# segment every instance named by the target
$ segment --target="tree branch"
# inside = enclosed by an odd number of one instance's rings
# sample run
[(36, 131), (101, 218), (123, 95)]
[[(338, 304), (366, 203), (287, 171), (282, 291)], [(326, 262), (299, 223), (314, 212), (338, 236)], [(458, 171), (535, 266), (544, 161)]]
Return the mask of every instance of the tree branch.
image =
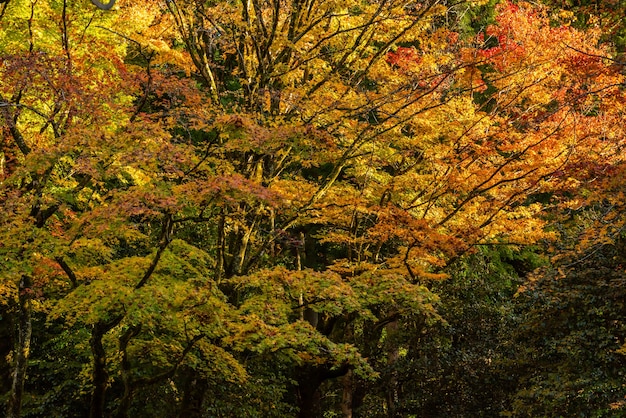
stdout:
[(58, 256), (54, 258), (55, 260), (67, 275), (70, 280), (72, 284), (72, 287), (75, 288), (78, 286), (77, 278), (75, 274), (70, 267), (61, 256)]

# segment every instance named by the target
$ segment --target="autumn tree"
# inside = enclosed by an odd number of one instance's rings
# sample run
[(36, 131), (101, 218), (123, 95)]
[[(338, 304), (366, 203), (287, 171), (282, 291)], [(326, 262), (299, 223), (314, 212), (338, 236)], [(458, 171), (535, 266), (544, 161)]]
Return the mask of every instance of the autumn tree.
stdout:
[[(57, 327), (89, 330), (85, 343), (92, 361), (80, 390), (91, 392), (90, 417), (105, 415), (105, 394), (112, 372), (123, 388), (115, 415), (126, 416), (136, 388), (163, 382), (172, 376), (193, 347), (219, 357), (221, 352), (209, 342), (221, 335), (211, 320), (202, 320), (209, 329), (189, 321), (189, 312), (206, 309), (221, 314), (225, 308), (223, 297), (204, 281), (196, 282), (193, 277), (205, 277), (210, 258), (172, 237), (175, 221), (167, 208), (168, 189), (155, 190), (157, 184), (176, 184), (175, 177), (183, 176), (189, 152), (171, 140), (170, 125), (139, 115), (148, 105), (175, 114), (179, 101), (191, 91), (187, 82), (165, 72), (151, 73), (151, 60), (159, 46), (156, 38), (129, 52), (127, 38), (113, 29), (120, 20), (111, 15), (97, 14), (89, 6), (70, 3), (33, 3), (14, 1), (3, 8), (2, 57), (3, 166), (1, 198), (2, 204), (2, 301), (19, 329), (13, 356), (13, 385), (7, 410), (8, 416), (19, 416), (34, 310)], [(151, 355), (140, 358), (150, 366), (139, 378), (133, 371), (127, 348), (130, 339), (141, 340), (133, 348)], [(182, 273), (178, 282), (168, 282), (166, 293), (150, 290), (160, 276), (156, 265)], [(124, 20), (140, 32), (141, 23), (156, 6), (150, 2)], [(226, 353), (210, 367), (234, 367), (229, 376), (244, 372)], [(122, 359), (110, 369), (112, 351)], [(157, 338), (135, 339), (142, 330), (144, 336), (161, 335)], [(128, 63), (131, 58), (144, 63), (143, 67)], [(154, 327), (172, 330), (160, 335)], [(109, 338), (114, 329), (117, 337)]]
[[(398, 372), (410, 343), (441, 321), (436, 282), (449, 276), (445, 266), (484, 245), (514, 245), (520, 248), (546, 237), (543, 196), (565, 191), (585, 175), (582, 168), (597, 164), (618, 145), (622, 78), (606, 59), (607, 46), (598, 47), (599, 32), (552, 25), (545, 8), (504, 3), (493, 10), (493, 24), (469, 30), (463, 11), (472, 3), (421, 2), (247, 1), (118, 3), (114, 13), (97, 12), (90, 4), (12, 1), (1, 16), (17, 30), (3, 30), (1, 81), (4, 153), (0, 253), (5, 264), (0, 301), (12, 310), (12, 321), (27, 338), (33, 310), (38, 314), (35, 329), (48, 341), (75, 345), (62, 355), (81, 359), (78, 391), (89, 392), (90, 417), (150, 414), (139, 399), (173, 416), (200, 417), (205, 411), (242, 416), (254, 410), (268, 416), (320, 416), (324, 407), (340, 409), (346, 417), (368, 402), (366, 391), (384, 377), (384, 414), (397, 417), (406, 384)], [(18, 339), (13, 368), (23, 380), (28, 338)], [(321, 391), (334, 387), (341, 393), (341, 405), (324, 404)], [(244, 395), (221, 396), (230, 388), (247, 388)], [(419, 362), (419, 349), (410, 356)]]
[[(543, 222), (533, 216), (543, 208), (534, 197), (562, 181), (563, 168), (575, 156), (586, 156), (602, 137), (604, 116), (586, 110), (601, 97), (610, 97), (621, 82), (606, 63), (588, 66), (588, 76), (574, 75), (574, 68), (596, 52), (592, 33), (581, 39), (572, 27), (553, 27), (542, 9), (504, 4), (495, 23), (481, 32), (473, 45), (464, 43), (438, 19), (450, 10), (434, 2), (407, 7), (391, 2), (339, 6), (329, 2), (308, 8), (305, 3), (249, 2), (242, 4), (218, 3), (208, 6), (171, 2), (169, 6), (198, 73), (221, 108), (239, 115), (221, 120), (216, 129), (227, 134), (230, 161), (237, 161), (246, 178), (265, 186), (279, 198), (276, 208), (243, 206), (222, 213), (216, 233), (218, 262), (224, 269), (225, 287), (235, 284), (245, 291), (236, 295), (246, 313), (286, 304), (279, 323), (290, 324), (297, 315), (284, 315), (292, 310), (333, 341), (356, 342), (353, 329), (367, 329), (363, 322), (373, 324), (364, 341), (377, 341), (385, 327), (412, 312), (436, 318), (428, 304), (406, 305), (408, 295), (422, 294), (434, 302), (423, 282), (439, 277), (436, 273), (446, 259), (470, 249), (473, 243), (495, 240), (525, 245), (536, 239)], [(325, 378), (347, 373), (353, 365), (314, 356), (317, 365), (305, 365), (310, 355), (301, 355), (294, 373), (299, 383), (298, 394), (304, 415), (314, 409), (316, 390)], [(401, 290), (380, 299), (379, 288)], [(356, 302), (348, 297), (356, 290), (363, 293)], [(271, 267), (277, 261), (288, 267)]]

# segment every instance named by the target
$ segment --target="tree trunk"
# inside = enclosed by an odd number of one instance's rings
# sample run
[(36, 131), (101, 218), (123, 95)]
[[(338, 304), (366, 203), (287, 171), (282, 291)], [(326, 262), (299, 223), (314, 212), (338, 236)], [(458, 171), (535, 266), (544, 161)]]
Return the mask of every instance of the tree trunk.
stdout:
[(316, 376), (309, 376), (309, 379), (303, 380), (299, 380), (298, 385), (298, 396), (299, 418), (317, 418), (321, 416), (321, 411), (319, 387), (322, 381)]
[(202, 406), (204, 402), (204, 398), (208, 387), (206, 380), (194, 375), (192, 370), (186, 370), (188, 374), (185, 378), (183, 390), (183, 396), (181, 400), (181, 405), (178, 417), (181, 418), (201, 418), (203, 415), (202, 410)]
[(104, 418), (104, 410), (106, 389), (109, 377), (106, 368), (107, 359), (106, 352), (102, 343), (102, 339), (105, 334), (121, 322), (123, 316), (118, 316), (107, 322), (101, 321), (93, 325), (90, 341), (90, 344), (93, 357), (93, 365), (92, 378), (94, 387), (92, 393), (89, 418)]
[(308, 366), (299, 367), (296, 375), (298, 384), (297, 393), (299, 412), (298, 418), (317, 418), (322, 416), (321, 399), (321, 395), (319, 389), (322, 383), (327, 380), (344, 376), (349, 370), (348, 364), (331, 370), (329, 366), (316, 366), (310, 365)]
[(18, 332), (18, 338), (17, 345), (15, 349), (15, 364), (13, 372), (12, 384), (7, 407), (7, 418), (19, 418), (21, 414), (21, 410), (24, 385), (26, 377), (27, 365), (30, 352), (30, 348), (32, 332), (32, 311), (31, 300), (32, 296), (31, 281), (30, 277), (24, 275), (20, 281), (19, 290)]
[(366, 416), (363, 412), (362, 408), (363, 406), (365, 397), (368, 389), (362, 379), (358, 379), (353, 376), (352, 399), (352, 404), (351, 402), (353, 418), (358, 418)]
[(353, 373), (350, 369), (343, 378), (342, 381), (342, 393), (341, 408), (342, 414), (344, 418), (352, 418), (353, 414), (352, 408), (353, 394)]
[(128, 418), (128, 412), (132, 403), (134, 386), (131, 376), (131, 367), (127, 352), (127, 348), (128, 344), (132, 338), (139, 334), (141, 330), (141, 325), (129, 327), (122, 335), (119, 340), (119, 353), (121, 357), (121, 361), (120, 368), (122, 380), (124, 387), (124, 392), (116, 412), (115, 415), (116, 418)]
[(215, 269), (216, 273), (216, 281), (218, 285), (221, 281), (223, 273), (225, 266), (225, 260), (224, 262), (225, 254), (225, 216), (223, 208), (220, 213), (217, 228), (217, 244), (216, 265)]
[(388, 356), (387, 367), (390, 372), (386, 395), (387, 413), (388, 418), (396, 418), (397, 414), (398, 392), (398, 381), (397, 377), (396, 364), (399, 358), (399, 350), (397, 344), (394, 344), (392, 336), (397, 333), (398, 327), (398, 321), (397, 320), (388, 324), (386, 327), (388, 334), (388, 341), (392, 341), (388, 345)]
[[(0, 316), (2, 319), (0, 322), (0, 358), (4, 359), (9, 358), (15, 347), (16, 342), (15, 337), (15, 315), (9, 313), (8, 307), (0, 307)], [(0, 394), (9, 393), (12, 386), (13, 370), (12, 365), (8, 362), (0, 362)]]
[[(352, 370), (348, 370), (342, 380), (342, 389), (341, 410), (344, 418), (353, 418), (353, 404), (355, 384), (355, 377)], [(354, 323), (347, 323), (344, 332), (344, 337), (345, 341), (354, 341)]]

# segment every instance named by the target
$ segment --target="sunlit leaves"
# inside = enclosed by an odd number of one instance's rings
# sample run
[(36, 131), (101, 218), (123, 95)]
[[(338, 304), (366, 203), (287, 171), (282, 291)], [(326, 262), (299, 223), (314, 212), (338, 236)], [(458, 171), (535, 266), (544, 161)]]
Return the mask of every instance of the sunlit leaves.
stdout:
[[(0, 190), (0, 261), (6, 272), (0, 284), (0, 303), (14, 302), (21, 274), (33, 275), (38, 306), (51, 326), (85, 329), (104, 344), (113, 390), (151, 375), (181, 388), (191, 380), (249, 385), (246, 367), (258, 367), (258, 357), (278, 365), (282, 381), (306, 384), (302, 372), (325, 371), (331, 377), (351, 370), (371, 378), (383, 364), (365, 357), (376, 347), (393, 359), (395, 331), (413, 327), (425, 329), (440, 320), (434, 285), (448, 279), (445, 265), (482, 245), (531, 244), (555, 235), (546, 229), (546, 207), (577, 211), (587, 204), (585, 226), (600, 231), (604, 244), (617, 234), (622, 197), (623, 79), (594, 27), (584, 33), (551, 20), (547, 9), (524, 3), (502, 3), (484, 21), (489, 25), (473, 29), (459, 11), (469, 3), (450, 8), (438, 2), (283, 1), (127, 3), (114, 13), (93, 15), (85, 4), (12, 1), (3, 18), (1, 82), (4, 159)], [(579, 234), (578, 246), (595, 245), (589, 232)], [(600, 203), (593, 194), (606, 187), (615, 192)]]

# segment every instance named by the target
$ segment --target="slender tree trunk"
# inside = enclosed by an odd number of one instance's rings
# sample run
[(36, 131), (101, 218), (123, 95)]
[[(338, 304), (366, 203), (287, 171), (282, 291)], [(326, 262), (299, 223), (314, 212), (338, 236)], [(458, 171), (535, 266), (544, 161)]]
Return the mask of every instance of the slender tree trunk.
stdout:
[(131, 375), (131, 367), (127, 352), (127, 348), (128, 344), (132, 338), (139, 334), (141, 330), (141, 325), (129, 327), (122, 335), (119, 340), (119, 353), (121, 357), (121, 363), (120, 365), (122, 381), (124, 386), (124, 392), (116, 412), (115, 415), (116, 418), (127, 418), (134, 393), (134, 387)]
[(104, 418), (104, 406), (106, 387), (108, 380), (108, 374), (106, 370), (106, 353), (102, 343), (102, 338), (105, 333), (102, 323), (94, 324), (90, 340), (90, 344), (93, 356), (93, 373), (92, 377), (94, 388), (93, 388), (90, 411), (90, 418)]
[(316, 376), (309, 375), (308, 378), (300, 379), (298, 383), (298, 394), (299, 418), (317, 418), (321, 416), (320, 394), (318, 389), (321, 384), (321, 380)]
[(358, 418), (366, 416), (362, 412), (362, 407), (364, 402), (365, 396), (367, 393), (367, 388), (363, 380), (353, 377), (352, 396), (352, 404), (351, 402), (353, 418)]
[[(8, 309), (0, 307), (0, 315), (2, 319), (0, 322), (0, 358), (9, 358), (15, 347), (16, 341), (15, 328), (15, 315), (9, 314)], [(8, 362), (0, 362), (0, 393), (9, 393), (12, 386), (13, 365)]]
[(114, 416), (116, 418), (128, 418), (128, 414), (132, 401), (133, 395), (134, 395), (132, 386), (129, 385), (127, 381), (124, 381), (124, 392)]
[(15, 349), (15, 364), (13, 372), (11, 391), (9, 397), (7, 411), (7, 418), (19, 418), (21, 414), (21, 410), (24, 386), (26, 376), (28, 357), (29, 359), (32, 330), (32, 311), (31, 300), (32, 296), (31, 281), (30, 277), (23, 275), (19, 287), (18, 335), (17, 345)]
[(297, 368), (296, 379), (298, 383), (297, 392), (297, 398), (299, 410), (298, 418), (317, 418), (321, 416), (320, 395), (319, 388), (323, 380), (323, 372), (322, 367), (310, 365)]
[(105, 334), (121, 322), (123, 316), (118, 316), (107, 322), (101, 321), (93, 325), (90, 341), (90, 344), (93, 357), (93, 365), (92, 378), (94, 387), (92, 393), (89, 418), (104, 418), (105, 395), (109, 377), (106, 367), (107, 361), (106, 352), (102, 343), (102, 339)]
[(236, 274), (246, 273), (242, 271), (244, 266), (248, 249), (249, 242), (255, 226), (253, 222), (244, 232), (240, 242), (239, 253), (237, 257)]
[(192, 370), (187, 370), (188, 375), (186, 376), (183, 389), (183, 396), (181, 400), (181, 406), (178, 415), (179, 418), (200, 418), (203, 416), (202, 407), (208, 386), (206, 380), (194, 375)]
[[(397, 377), (396, 364), (399, 358), (399, 350), (397, 344), (389, 343), (389, 349), (387, 365), (390, 373), (386, 396), (387, 410), (387, 416), (390, 418), (395, 418), (397, 415), (398, 387), (398, 381)], [(398, 321), (393, 321), (386, 326), (389, 336), (391, 336), (398, 331)], [(389, 341), (393, 341), (392, 337)]]
[(337, 378), (345, 375), (349, 370), (348, 364), (332, 370), (327, 366), (318, 366), (310, 365), (298, 368), (296, 375), (298, 384), (297, 391), (297, 395), (299, 411), (298, 418), (317, 418), (322, 416), (321, 401), (321, 394), (319, 389), (322, 383), (327, 380)]
[[(344, 418), (352, 418), (353, 414), (353, 402), (355, 383), (355, 378), (352, 370), (348, 370), (342, 379), (342, 389), (341, 410)], [(354, 323), (348, 323), (345, 328), (344, 333), (344, 341), (354, 341)]]
[(353, 380), (353, 373), (350, 369), (343, 378), (342, 381), (342, 397), (341, 404), (342, 416), (345, 418), (352, 418), (353, 414), (353, 408), (352, 404), (353, 398), (353, 387), (354, 389)]
[(224, 259), (225, 257), (225, 218), (224, 209), (222, 209), (219, 218), (217, 228), (217, 244), (216, 267), (216, 282), (219, 284), (221, 281), (225, 265)]

